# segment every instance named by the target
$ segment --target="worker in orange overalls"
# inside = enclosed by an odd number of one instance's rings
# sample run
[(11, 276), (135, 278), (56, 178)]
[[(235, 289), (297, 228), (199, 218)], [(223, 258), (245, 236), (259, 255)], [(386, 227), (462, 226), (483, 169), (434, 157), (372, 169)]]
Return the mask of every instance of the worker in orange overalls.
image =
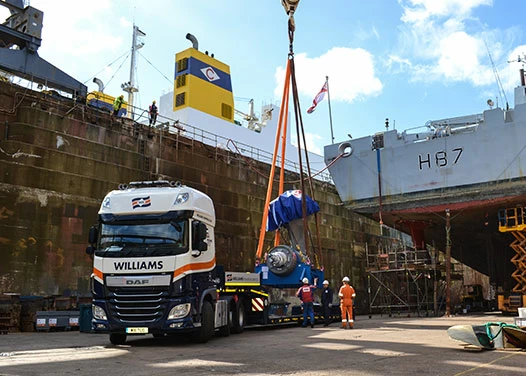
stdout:
[(338, 295), (340, 299), (342, 322), (342, 329), (353, 328), (354, 324), (353, 315), (353, 300), (356, 295), (354, 288), (349, 284), (349, 279), (347, 276), (342, 279), (343, 284), (340, 289)]

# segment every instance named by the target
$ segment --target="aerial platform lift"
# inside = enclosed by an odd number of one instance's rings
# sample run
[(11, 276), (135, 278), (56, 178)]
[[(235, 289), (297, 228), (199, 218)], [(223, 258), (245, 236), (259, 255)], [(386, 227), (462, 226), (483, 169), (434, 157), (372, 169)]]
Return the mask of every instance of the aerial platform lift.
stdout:
[(526, 208), (520, 207), (499, 210), (498, 214), (499, 228), (499, 232), (510, 232), (516, 239), (509, 245), (516, 253), (511, 260), (516, 268), (512, 275), (516, 282), (515, 286), (513, 287), (509, 296), (502, 295), (498, 295), (498, 308), (504, 313), (514, 313), (518, 312), (518, 308), (526, 306)]

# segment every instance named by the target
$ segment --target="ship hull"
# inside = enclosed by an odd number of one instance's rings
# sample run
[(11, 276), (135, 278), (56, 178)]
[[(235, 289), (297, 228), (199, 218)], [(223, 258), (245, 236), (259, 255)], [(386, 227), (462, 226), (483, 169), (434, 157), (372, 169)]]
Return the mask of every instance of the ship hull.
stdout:
[(372, 149), (372, 138), (367, 137), (325, 147), (325, 160), (328, 165), (335, 160), (346, 147), (351, 149), (350, 155), (341, 157), (328, 167), (343, 203), (359, 212), (375, 212), (381, 207), (405, 208), (431, 206), (438, 200), (446, 204), (458, 201), (480, 201), (484, 198), (492, 199), (512, 195), (517, 191), (526, 193), (524, 170), (526, 166), (526, 105), (519, 105), (512, 111), (497, 109), (485, 111), (479, 123), (447, 136), (431, 137), (417, 141), (405, 139), (405, 134), (399, 134), (395, 129), (383, 133), (383, 148)]

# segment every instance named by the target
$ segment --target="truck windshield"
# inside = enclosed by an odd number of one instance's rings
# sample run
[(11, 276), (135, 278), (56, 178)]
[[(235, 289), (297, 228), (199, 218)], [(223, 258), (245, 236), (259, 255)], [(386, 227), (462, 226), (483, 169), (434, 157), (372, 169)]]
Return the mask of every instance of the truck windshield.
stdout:
[(184, 253), (188, 251), (188, 239), (187, 222), (184, 220), (173, 220), (168, 223), (161, 223), (147, 224), (143, 223), (133, 224), (129, 222), (121, 224), (114, 222), (111, 224), (102, 224), (101, 229), (100, 244), (95, 255), (110, 257), (133, 257), (161, 255), (172, 255)]

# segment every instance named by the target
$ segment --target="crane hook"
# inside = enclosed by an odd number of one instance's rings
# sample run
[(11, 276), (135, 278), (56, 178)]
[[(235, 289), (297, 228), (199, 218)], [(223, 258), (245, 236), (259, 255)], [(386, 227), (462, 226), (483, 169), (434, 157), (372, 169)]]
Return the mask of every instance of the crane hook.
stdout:
[(281, 0), (283, 6), (287, 14), (287, 15), (292, 16), (294, 13), (298, 5), (300, 0)]

